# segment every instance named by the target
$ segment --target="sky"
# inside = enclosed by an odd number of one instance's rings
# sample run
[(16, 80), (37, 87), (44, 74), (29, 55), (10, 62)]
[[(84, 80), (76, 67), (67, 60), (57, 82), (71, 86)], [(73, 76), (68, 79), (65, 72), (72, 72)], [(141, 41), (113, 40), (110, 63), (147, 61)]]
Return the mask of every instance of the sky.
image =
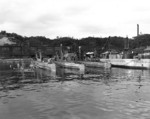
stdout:
[(19, 34), (23, 36), (44, 36), (48, 38), (56, 38), (57, 36), (62, 37), (69, 37), (80, 38), (92, 36), (95, 37), (99, 37), (118, 36), (125, 37), (127, 36), (131, 38), (137, 35), (137, 24), (139, 24), (141, 34), (150, 34), (150, 0), (0, 0), (0, 30), (6, 30), (7, 32)]

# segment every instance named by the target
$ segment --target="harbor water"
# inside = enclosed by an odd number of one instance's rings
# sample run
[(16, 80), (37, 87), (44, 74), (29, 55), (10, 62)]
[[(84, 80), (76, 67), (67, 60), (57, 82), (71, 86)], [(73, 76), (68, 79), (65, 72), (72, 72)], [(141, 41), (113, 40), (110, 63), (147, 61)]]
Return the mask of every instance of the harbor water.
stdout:
[(49, 72), (51, 71), (30, 67), (30, 61), (25, 61), (21, 60), (19, 61), (0, 61), (0, 119), (149, 119), (150, 117), (150, 70), (137, 70), (129, 69), (113, 68), (109, 69), (99, 68), (86, 68), (85, 74), (82, 78), (73, 70), (58, 68), (56, 72)]

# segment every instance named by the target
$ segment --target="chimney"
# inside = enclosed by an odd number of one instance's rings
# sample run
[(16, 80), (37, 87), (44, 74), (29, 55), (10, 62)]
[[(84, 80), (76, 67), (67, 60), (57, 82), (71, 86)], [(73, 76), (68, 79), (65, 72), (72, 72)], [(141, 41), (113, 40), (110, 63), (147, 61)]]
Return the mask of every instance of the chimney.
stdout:
[(139, 24), (137, 24), (137, 36), (139, 36)]

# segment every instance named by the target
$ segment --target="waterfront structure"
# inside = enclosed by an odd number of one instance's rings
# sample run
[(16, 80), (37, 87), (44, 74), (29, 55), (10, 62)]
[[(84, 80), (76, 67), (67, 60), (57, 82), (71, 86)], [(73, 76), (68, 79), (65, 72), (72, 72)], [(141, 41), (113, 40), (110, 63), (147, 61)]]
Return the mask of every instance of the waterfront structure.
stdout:
[[(112, 66), (113, 68), (113, 66), (116, 67), (130, 68), (145, 69), (150, 69), (150, 47), (146, 47), (148, 48), (145, 48), (142, 52), (136, 53), (137, 54), (132, 57), (134, 58), (123, 58), (122, 56), (114, 58), (110, 57), (109, 56), (111, 54), (107, 54), (108, 56), (108, 57), (107, 59), (106, 56), (100, 59), (101, 62), (106, 62), (111, 64)], [(120, 55), (122, 54), (118, 54), (118, 56)], [(133, 52), (132, 52), (133, 54), (135, 53)]]
[[(111, 63), (112, 67), (114, 66), (115, 67), (133, 68), (144, 69), (150, 69), (150, 47), (148, 47), (142, 50), (142, 48), (136, 48), (136, 53), (135, 54), (133, 50), (132, 52), (130, 51), (129, 50), (129, 41), (127, 37), (125, 41), (124, 51), (121, 53), (116, 55), (120, 56), (118, 57), (113, 58), (112, 59), (111, 54), (110, 52), (105, 53), (101, 59), (99, 60), (103, 62)], [(139, 36), (139, 26), (137, 23), (137, 36)], [(141, 49), (139, 51), (141, 52), (137, 52), (139, 50), (137, 49)], [(132, 57), (130, 57), (128, 56), (132, 55)]]
[[(85, 67), (99, 68), (111, 68), (111, 64), (108, 62), (101, 62), (87, 61), (81, 61), (79, 62), (85, 65)], [(95, 68), (95, 70), (96, 70), (96, 69)]]

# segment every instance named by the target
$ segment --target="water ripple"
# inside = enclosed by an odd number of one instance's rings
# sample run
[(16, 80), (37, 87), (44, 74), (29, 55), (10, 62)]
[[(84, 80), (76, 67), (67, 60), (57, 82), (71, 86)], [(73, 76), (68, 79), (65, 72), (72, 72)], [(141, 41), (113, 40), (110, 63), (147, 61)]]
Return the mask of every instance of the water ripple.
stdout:
[(11, 62), (7, 63), (2, 62), (0, 70), (0, 111), (1, 119), (17, 119), (15, 118), (33, 119), (95, 119), (149, 119), (150, 115), (150, 79), (149, 81), (150, 73), (148, 70), (133, 70), (125, 69), (113, 68), (109, 70), (99, 69), (86, 69), (86, 74), (81, 78), (79, 75), (70, 73), (68, 74), (61, 69), (55, 74), (54, 72), (53, 74), (46, 70), (36, 69), (30, 69), (28, 66), (21, 70), (17, 68), (16, 64)]

